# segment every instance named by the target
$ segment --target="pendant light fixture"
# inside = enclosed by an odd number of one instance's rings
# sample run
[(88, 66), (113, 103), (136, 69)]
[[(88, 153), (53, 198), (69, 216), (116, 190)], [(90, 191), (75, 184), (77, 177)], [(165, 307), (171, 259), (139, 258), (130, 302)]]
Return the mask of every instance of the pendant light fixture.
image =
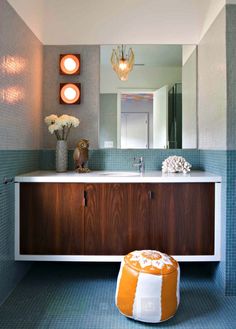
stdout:
[(119, 46), (115, 49), (113, 49), (111, 57), (111, 62), (113, 70), (116, 72), (120, 80), (124, 81), (128, 80), (128, 76), (131, 71), (132, 71), (134, 63), (134, 53), (132, 49), (133, 48), (129, 48), (128, 52), (126, 52), (126, 46), (122, 45), (123, 46)]

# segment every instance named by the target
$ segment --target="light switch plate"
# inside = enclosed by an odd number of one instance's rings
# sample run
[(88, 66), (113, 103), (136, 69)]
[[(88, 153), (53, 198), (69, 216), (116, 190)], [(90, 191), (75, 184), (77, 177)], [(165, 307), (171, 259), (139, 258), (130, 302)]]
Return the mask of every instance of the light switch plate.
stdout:
[(114, 146), (113, 145), (113, 141), (104, 141), (104, 148), (113, 148)]

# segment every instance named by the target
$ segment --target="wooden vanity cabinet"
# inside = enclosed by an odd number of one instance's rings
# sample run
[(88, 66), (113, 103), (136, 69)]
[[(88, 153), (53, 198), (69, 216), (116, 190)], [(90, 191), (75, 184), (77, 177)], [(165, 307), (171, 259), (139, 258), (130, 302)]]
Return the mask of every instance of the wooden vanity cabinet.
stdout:
[(95, 183), (91, 184), (75, 183), (20, 183), (20, 254), (30, 255), (122, 255), (136, 249), (157, 249), (172, 255), (214, 255), (214, 183)]

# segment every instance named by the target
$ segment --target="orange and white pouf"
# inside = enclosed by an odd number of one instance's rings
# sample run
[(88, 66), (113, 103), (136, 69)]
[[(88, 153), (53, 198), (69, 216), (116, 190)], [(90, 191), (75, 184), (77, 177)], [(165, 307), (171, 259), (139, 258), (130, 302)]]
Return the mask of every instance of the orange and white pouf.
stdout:
[(117, 281), (116, 296), (116, 305), (120, 312), (124, 315), (139, 321), (154, 323), (156, 323), (167, 320), (175, 314), (179, 304), (180, 299), (179, 290), (180, 271), (178, 263), (174, 258), (155, 250), (143, 250), (139, 251), (134, 251), (125, 256), (121, 264), (121, 266)]

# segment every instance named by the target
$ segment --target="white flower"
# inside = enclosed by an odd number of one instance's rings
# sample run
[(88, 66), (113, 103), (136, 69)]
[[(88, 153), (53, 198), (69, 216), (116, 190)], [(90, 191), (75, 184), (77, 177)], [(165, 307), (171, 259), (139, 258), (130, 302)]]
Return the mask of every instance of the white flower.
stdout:
[(56, 121), (57, 124), (63, 127), (72, 127), (70, 126), (76, 127), (78, 126), (80, 122), (79, 119), (76, 118), (72, 116), (67, 115), (63, 115), (59, 117)]
[(64, 114), (59, 117), (56, 115), (52, 114), (52, 115), (45, 117), (45, 122), (48, 126), (49, 131), (51, 134), (55, 133), (57, 139), (60, 140), (67, 140), (70, 130), (71, 127), (76, 127), (78, 126), (80, 122), (78, 118)]
[(80, 123), (80, 120), (78, 118), (72, 117), (71, 117), (70, 121), (71, 119), (71, 124), (73, 127), (77, 127)]
[(53, 114), (44, 118), (46, 119), (44, 120), (45, 122), (48, 126), (54, 123), (55, 123), (55, 122), (58, 118), (58, 116)]
[(75, 117), (71, 117), (71, 122), (74, 127), (77, 127), (79, 125), (80, 121), (79, 119)]
[(52, 135), (55, 131), (59, 130), (62, 130), (62, 127), (56, 123), (51, 124), (48, 128), (49, 131)]
[(65, 126), (69, 126), (70, 118), (70, 116), (66, 115), (62, 115), (56, 120), (58, 125)]

